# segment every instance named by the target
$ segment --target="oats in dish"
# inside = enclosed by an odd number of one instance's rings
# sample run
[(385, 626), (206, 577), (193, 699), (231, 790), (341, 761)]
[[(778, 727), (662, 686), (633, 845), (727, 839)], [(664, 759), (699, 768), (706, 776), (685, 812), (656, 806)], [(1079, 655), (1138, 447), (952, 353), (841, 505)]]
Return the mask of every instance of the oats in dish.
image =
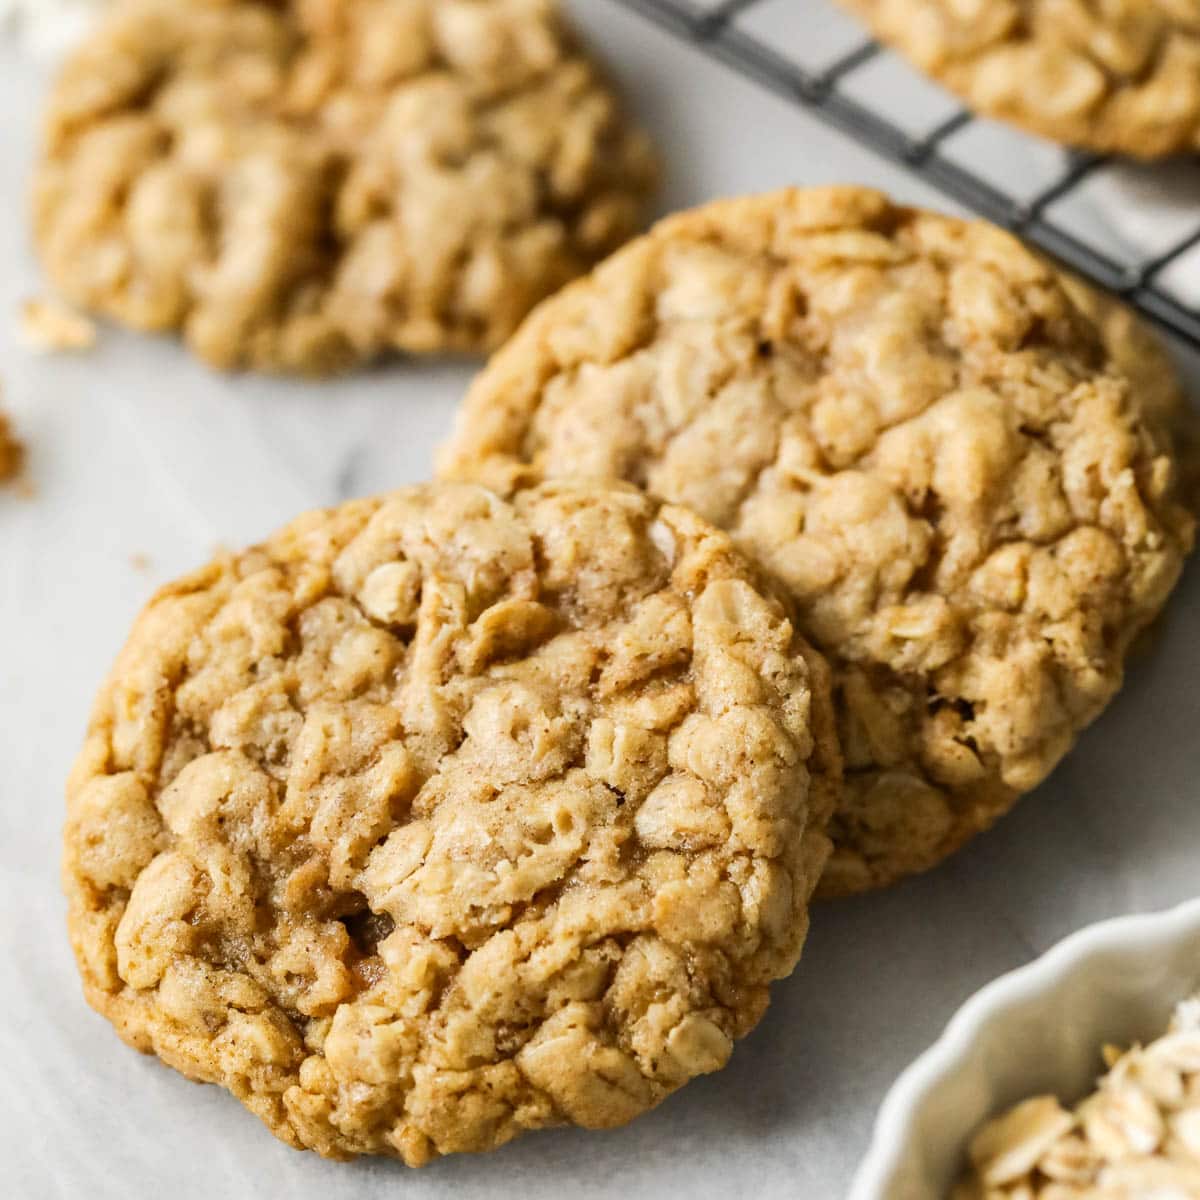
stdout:
[(952, 1200), (1191, 1200), (1200, 1195), (1200, 997), (1180, 1003), (1165, 1035), (1145, 1046), (1136, 1045), (1125, 1051), (1106, 1046), (1103, 1054), (1108, 1069), (1093, 1093), (1069, 1110), (1053, 1096), (1039, 1096), (1025, 1101), (984, 1125), (969, 1144), (969, 1171), (953, 1192)]

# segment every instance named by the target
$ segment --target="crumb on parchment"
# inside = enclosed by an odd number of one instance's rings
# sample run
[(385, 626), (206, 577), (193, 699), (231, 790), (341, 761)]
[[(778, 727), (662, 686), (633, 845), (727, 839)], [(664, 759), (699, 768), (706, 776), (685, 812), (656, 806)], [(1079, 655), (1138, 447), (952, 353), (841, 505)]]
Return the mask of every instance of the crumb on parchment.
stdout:
[(28, 348), (42, 353), (83, 352), (95, 347), (97, 336), (96, 326), (92, 321), (55, 297), (28, 298), (21, 306), (19, 324), (21, 339)]
[(14, 434), (9, 419), (0, 412), (0, 483), (8, 483), (18, 481), (25, 457), (25, 450), (23, 445)]

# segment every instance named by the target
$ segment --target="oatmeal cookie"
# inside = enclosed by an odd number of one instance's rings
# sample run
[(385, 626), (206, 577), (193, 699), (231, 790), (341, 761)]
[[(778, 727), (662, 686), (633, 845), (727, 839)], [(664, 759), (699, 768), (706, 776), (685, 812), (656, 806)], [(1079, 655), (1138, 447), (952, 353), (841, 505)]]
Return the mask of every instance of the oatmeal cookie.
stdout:
[(1031, 132), (1071, 146), (1148, 158), (1200, 150), (1200, 1), (1187, 0), (843, 0), (879, 35), (984, 116), (1007, 120)]
[(821, 889), (828, 895), (869, 889), (936, 864), (1042, 780), (1119, 688), (1126, 649), (1164, 604), (1192, 541), (1192, 520), (1179, 501), (1171, 432), (1113, 364), (1098, 329), (1070, 300), (1055, 271), (995, 227), (898, 207), (873, 190), (831, 187), (719, 203), (671, 218), (537, 310), (475, 383), (441, 464), (443, 475), (507, 486), (561, 476), (616, 476), (636, 483), (724, 528), (787, 587), (798, 606), (800, 628), (831, 658), (848, 783), (832, 828), (836, 852)]
[(1096, 289), (1072, 274), (1063, 272), (1061, 278), (1070, 298), (1098, 327), (1106, 350), (1117, 369), (1127, 376), (1143, 410), (1170, 432), (1174, 443), (1180, 478), (1181, 497), (1193, 513), (1200, 513), (1200, 417), (1189, 401), (1174, 365), (1160, 340), (1127, 304), (1110, 294)]
[(126, 0), (68, 63), (50, 100), (34, 193), (34, 231), (47, 272), (68, 300), (143, 331), (181, 330), (191, 350), (216, 367), (321, 374), (395, 351), (410, 353), (480, 352), (501, 342), (531, 307), (634, 233), (655, 177), (653, 157), (645, 137), (627, 124), (611, 91), (570, 35), (553, 0)]
[(653, 1106), (693, 1076), (718, 1069), (766, 1009), (769, 983), (793, 970), (806, 932), (808, 899), (822, 869), (839, 768), (827, 671), (726, 536), (684, 509), (659, 506), (632, 487), (552, 484), (503, 500), (479, 487), (441, 483), (305, 516), (262, 545), (164, 589), (141, 616), (96, 705), (85, 748), (70, 779), (64, 867), (70, 929), (87, 997), (127, 1041), (195, 1079), (223, 1084), (285, 1141), (333, 1157), (382, 1152), (417, 1166), (440, 1154), (494, 1148), (527, 1129), (562, 1124), (615, 1127)]

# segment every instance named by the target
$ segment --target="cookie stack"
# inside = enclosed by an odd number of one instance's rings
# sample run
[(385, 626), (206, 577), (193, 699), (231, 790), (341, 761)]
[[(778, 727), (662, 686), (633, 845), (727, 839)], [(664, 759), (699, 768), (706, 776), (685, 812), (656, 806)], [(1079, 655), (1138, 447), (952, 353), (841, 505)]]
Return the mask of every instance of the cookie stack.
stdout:
[[(801, 956), (811, 896), (865, 892), (935, 865), (1043, 780), (1119, 688), (1127, 649), (1163, 608), (1193, 541), (1176, 461), (1185, 406), (1158, 348), (1127, 315), (989, 226), (899, 207), (874, 190), (806, 189), (719, 203), (668, 219), (537, 308), (476, 379), (433, 483), (302, 517), (259, 547), (220, 559), (154, 597), (103, 687), (70, 786), (64, 861), (71, 933), (87, 996), (129, 1043), (196, 1079), (223, 1084), (285, 1141), (333, 1157), (382, 1152), (415, 1165), (552, 1125), (617, 1126), (725, 1061)], [(82, 51), (56, 93), (37, 198), (38, 232), (50, 272), (77, 301), (144, 328), (174, 328), (212, 362), (294, 370), (324, 369), (384, 352), (493, 345), (535, 300), (629, 232), (651, 160), (544, 0), (168, 4), (136, 0)], [(549, 96), (566, 124), (539, 126)]]

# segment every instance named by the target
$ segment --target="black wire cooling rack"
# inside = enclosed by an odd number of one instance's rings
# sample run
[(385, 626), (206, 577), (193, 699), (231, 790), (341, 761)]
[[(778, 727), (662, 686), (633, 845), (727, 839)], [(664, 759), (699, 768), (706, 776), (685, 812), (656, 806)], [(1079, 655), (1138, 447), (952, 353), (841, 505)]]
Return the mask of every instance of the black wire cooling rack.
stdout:
[[(1098, 284), (1120, 294), (1156, 324), (1200, 350), (1200, 294), (1172, 295), (1171, 276), (1185, 266), (1200, 275), (1200, 173), (1196, 174), (1195, 212), (1176, 212), (1172, 221), (1162, 223), (1165, 240), (1148, 254), (1140, 237), (1141, 250), (1113, 253), (1116, 240), (1104, 226), (1088, 231), (1079, 216), (1081, 196), (1103, 175), (1116, 169), (1138, 172), (1144, 185), (1151, 169), (1120, 165), (1100, 156), (1064, 153), (974, 117), (945, 93), (917, 75), (822, 0), (612, 0), (635, 11), (823, 119), (891, 161), (900, 163), (956, 200), (1023, 237)], [(1026, 156), (1033, 147), (1050, 167), (1033, 179), (1025, 169), (988, 175), (972, 159), (971, 150), (990, 141), (993, 151), (1005, 141), (1023, 143)], [(897, 118), (897, 97), (906, 88), (917, 98), (915, 118)], [(827, 13), (830, 36), (816, 36), (810, 3)]]

